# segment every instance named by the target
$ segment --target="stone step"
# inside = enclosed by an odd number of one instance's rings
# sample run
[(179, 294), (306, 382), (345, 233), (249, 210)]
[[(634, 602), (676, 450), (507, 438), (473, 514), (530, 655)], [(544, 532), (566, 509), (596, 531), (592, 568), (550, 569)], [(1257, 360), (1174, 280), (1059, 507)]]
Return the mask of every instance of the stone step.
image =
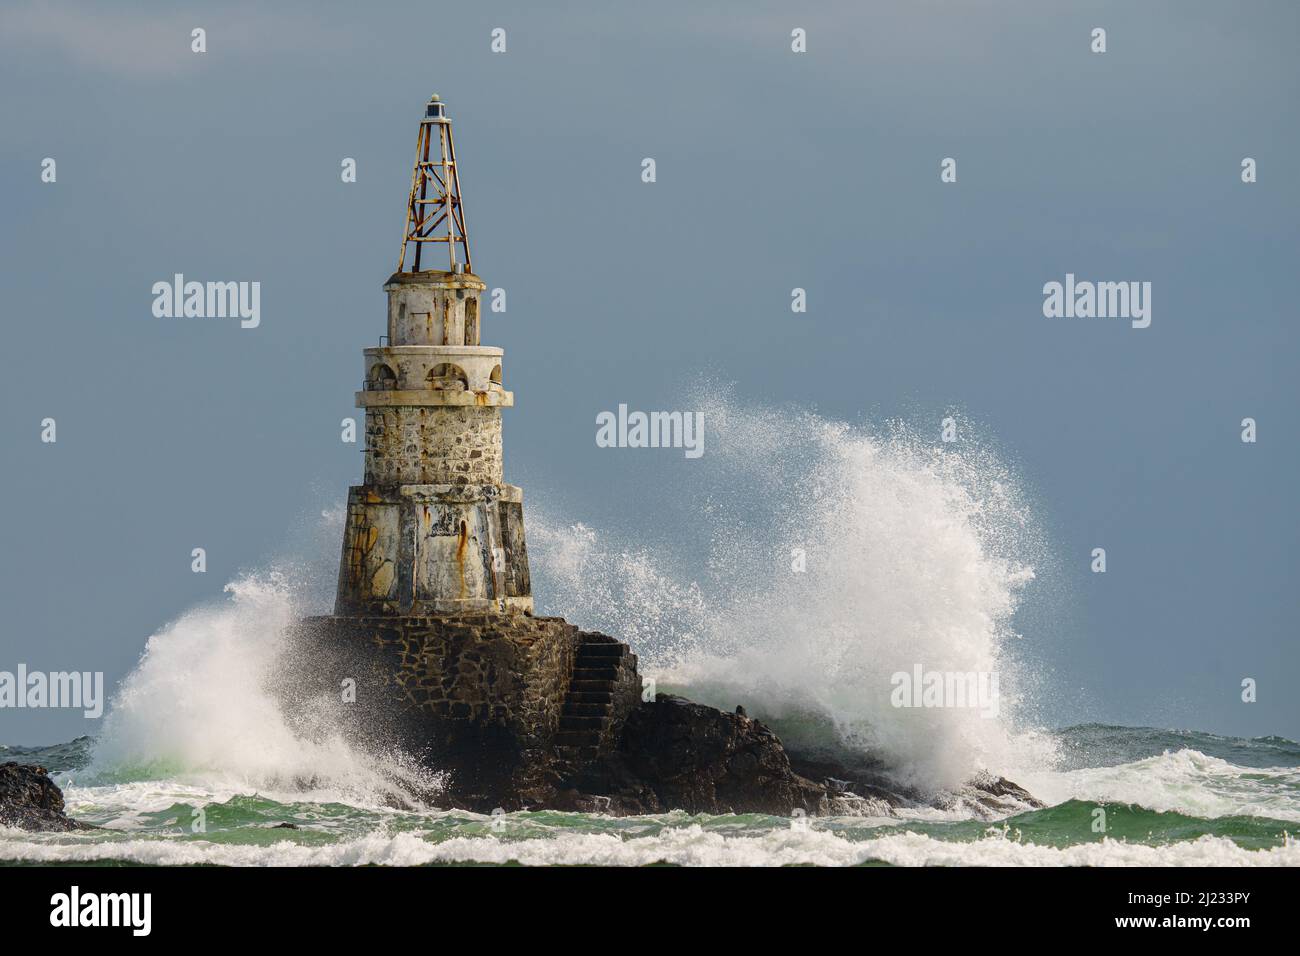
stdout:
[(596, 658), (617, 660), (623, 657), (626, 652), (626, 645), (596, 645), (589, 644), (579, 647), (577, 654), (579, 660), (587, 658)]
[(569, 691), (568, 696), (564, 698), (565, 704), (601, 704), (610, 706), (614, 705), (614, 691)]
[(586, 703), (567, 701), (563, 704), (562, 716), (593, 717), (605, 717), (609, 715), (612, 709), (611, 704), (607, 702), (595, 703)]
[(614, 682), (617, 676), (616, 669), (610, 665), (600, 667), (575, 667), (572, 677), (572, 681), (583, 681), (594, 680)]
[(570, 681), (570, 692), (583, 692), (612, 693), (616, 682), (611, 679), (588, 679), (576, 678)]
[(605, 669), (616, 670), (624, 659), (597, 655), (587, 656), (579, 655), (573, 665), (575, 669)]
[(559, 732), (574, 731), (572, 732), (588, 731), (600, 734), (609, 716), (582, 716), (565, 714), (560, 717)]
[(568, 760), (586, 762), (597, 758), (604, 733), (613, 717), (615, 691), (621, 667), (625, 666), (630, 655), (628, 646), (619, 642), (589, 640), (578, 647), (569, 686), (563, 703), (559, 727), (553, 744)]
[(598, 732), (603, 729), (609, 718), (609, 713), (589, 714), (561, 713), (559, 730), (590, 730)]

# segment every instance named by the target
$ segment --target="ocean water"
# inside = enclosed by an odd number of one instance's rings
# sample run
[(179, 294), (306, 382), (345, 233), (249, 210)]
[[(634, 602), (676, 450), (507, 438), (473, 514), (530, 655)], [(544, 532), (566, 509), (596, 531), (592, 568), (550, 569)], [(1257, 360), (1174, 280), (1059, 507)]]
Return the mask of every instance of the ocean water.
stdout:
[[(35, 834), (0, 828), (0, 862), (270, 865), (576, 864), (781, 865), (1300, 865), (1300, 744), (1277, 737), (1237, 739), (1202, 732), (1091, 724), (1050, 729), (1053, 694), (1041, 646), (1050, 623), (1052, 550), (1015, 475), (978, 441), (938, 448), (898, 425), (872, 430), (797, 411), (744, 408), (724, 395), (700, 395), (691, 407), (704, 410), (709, 450), (671, 496), (687, 518), (665, 542), (643, 529), (601, 530), (558, 517), (531, 495), (526, 519), (540, 609), (628, 640), (659, 688), (729, 709), (738, 704), (770, 724), (791, 748), (847, 761), (869, 757), (881, 772), (923, 800), (889, 815), (792, 819), (757, 814), (619, 817), (530, 811), (486, 816), (439, 807), (440, 775), (420, 765), (377, 728), (362, 741), (343, 734), (334, 700), (291, 700), (277, 684), (291, 620), (329, 607), (342, 509), (328, 507), (290, 558), (238, 578), (219, 602), (193, 609), (147, 639), (140, 663), (116, 691), (101, 733), (47, 748), (0, 747), (0, 759), (44, 764), (64, 789), (68, 813), (104, 829), (70, 834)], [(1000, 692), (996, 717), (963, 707), (894, 708), (889, 676), (919, 664), (928, 670), (998, 673)], [(1048, 805), (989, 808), (961, 798), (963, 784), (984, 771), (1008, 777)], [(1026, 616), (1023, 601), (1036, 588), (1040, 612)]]
[[(459, 863), (549, 865), (872, 865), (1300, 865), (1300, 744), (1276, 738), (1248, 740), (1152, 729), (1081, 725), (1051, 735), (1065, 748), (1109, 755), (1114, 762), (1039, 773), (1022, 782), (1051, 805), (987, 821), (961, 811), (913, 810), (894, 818), (830, 817), (803, 821), (762, 815), (691, 815), (680, 813), (624, 818), (557, 812), (517, 812), (495, 817), (427, 806), (392, 806), (400, 787), (377, 765), (369, 782), (359, 767), (336, 778), (242, 780), (233, 770), (92, 770), (94, 744), (88, 737), (47, 748), (6, 748), (2, 757), (47, 765), (64, 786), (69, 813), (107, 829), (75, 834), (35, 834), (0, 829), (0, 862), (267, 865), (423, 865)], [(1093, 832), (1094, 810), (1105, 807), (1107, 832)], [(193, 830), (202, 812), (203, 832)]]

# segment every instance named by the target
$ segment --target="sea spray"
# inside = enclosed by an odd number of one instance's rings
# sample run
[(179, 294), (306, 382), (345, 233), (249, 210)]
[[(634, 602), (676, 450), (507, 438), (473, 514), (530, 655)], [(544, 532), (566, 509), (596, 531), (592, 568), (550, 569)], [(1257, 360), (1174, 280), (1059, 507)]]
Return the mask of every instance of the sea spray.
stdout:
[(292, 626), (301, 613), (296, 573), (290, 568), (245, 575), (226, 586), (227, 599), (190, 610), (149, 638), (139, 664), (124, 681), (112, 704), (87, 775), (89, 780), (122, 781), (170, 778), (226, 791), (314, 792), (341, 800), (408, 805), (437, 790), (438, 780), (393, 746), (353, 733), (341, 699), (318, 697), (307, 700), (293, 693), (299, 681)]
[[(721, 707), (740, 705), (775, 724), (788, 745), (869, 754), (901, 782), (930, 791), (954, 789), (984, 769), (1002, 774), (1049, 757), (1046, 738), (1023, 731), (1026, 696), (1037, 689), (1013, 652), (1015, 612), (1044, 547), (1019, 484), (1009, 469), (984, 444), (968, 440), (950, 445), (896, 423), (879, 430), (827, 420), (809, 411), (745, 407), (725, 395), (706, 394), (694, 402), (711, 424), (710, 451), (684, 475), (677, 500), (687, 513), (680, 522), (708, 539), (709, 560), (703, 574), (691, 575), (688, 555), (650, 548), (631, 527), (612, 535), (565, 523), (534, 507), (530, 529), (538, 599), (548, 611), (628, 639), (659, 684)], [(891, 705), (891, 675), (919, 667), (932, 672), (999, 674), (1000, 698), (997, 719), (970, 708), (901, 709)]]

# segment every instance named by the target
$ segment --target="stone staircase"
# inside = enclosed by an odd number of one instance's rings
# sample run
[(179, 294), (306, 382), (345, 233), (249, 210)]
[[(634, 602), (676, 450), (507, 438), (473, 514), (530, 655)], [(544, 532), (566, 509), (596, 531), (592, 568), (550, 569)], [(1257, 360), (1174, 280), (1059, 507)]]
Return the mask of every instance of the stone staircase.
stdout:
[(615, 695), (621, 674), (629, 664), (635, 669), (635, 659), (628, 646), (604, 635), (584, 633), (575, 658), (574, 668), (564, 703), (555, 745), (561, 756), (576, 765), (591, 761), (598, 756), (615, 715)]

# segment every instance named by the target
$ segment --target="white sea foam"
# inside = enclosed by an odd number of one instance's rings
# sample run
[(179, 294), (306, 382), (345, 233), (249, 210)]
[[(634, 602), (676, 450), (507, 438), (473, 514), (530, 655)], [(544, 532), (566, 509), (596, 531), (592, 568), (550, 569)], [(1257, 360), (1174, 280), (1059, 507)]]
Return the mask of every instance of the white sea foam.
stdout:
[(729, 835), (691, 824), (665, 830), (652, 836), (626, 837), (614, 834), (564, 831), (547, 838), (512, 840), (491, 836), (453, 837), (434, 843), (412, 832), (376, 833), (327, 845), (302, 845), (286, 839), (267, 846), (218, 844), (202, 840), (170, 841), (131, 839), (106, 842), (92, 838), (38, 839), (15, 833), (16, 839), (0, 839), (0, 860), (85, 863), (110, 859), (157, 865), (309, 866), (412, 865), (473, 862), (535, 865), (578, 864), (631, 866), (666, 863), (688, 866), (852, 865), (872, 860), (905, 866), (966, 865), (1004, 866), (1300, 866), (1300, 844), (1293, 840), (1269, 849), (1247, 850), (1214, 835), (1158, 847), (1107, 839), (1060, 848), (1017, 841), (996, 830), (976, 841), (950, 842), (907, 831), (857, 841), (828, 831), (777, 829), (753, 835)]
[[(629, 639), (662, 688), (685, 689), (693, 697), (726, 708), (741, 702), (751, 714), (776, 722), (787, 742), (829, 726), (842, 746), (884, 758), (902, 781), (933, 790), (954, 788), (984, 769), (1004, 774), (1045, 764), (1052, 748), (1046, 737), (1024, 732), (1026, 698), (1038, 691), (1013, 654), (1013, 614), (1043, 549), (1017, 482), (999, 461), (973, 441), (948, 446), (896, 425), (882, 434), (800, 412), (746, 408), (716, 394), (697, 401), (711, 427), (709, 452), (691, 469), (694, 483), (681, 491), (712, 546), (708, 570), (696, 578), (682, 571), (685, 556), (619, 542), (639, 539), (635, 528), (605, 535), (530, 512), (529, 532), (540, 602), (549, 610)], [(1000, 715), (991, 719), (973, 708), (898, 709), (890, 704), (891, 676), (920, 665), (928, 671), (1000, 674)], [(795, 547), (806, 550), (806, 573), (792, 571)]]
[(290, 715), (277, 687), (284, 665), (288, 627), (302, 612), (291, 576), (282, 570), (243, 577), (227, 586), (228, 600), (190, 610), (149, 638), (142, 659), (115, 696), (91, 766), (77, 777), (95, 781), (168, 780), (220, 794), (260, 792), (285, 798), (358, 801), (363, 805), (394, 799), (410, 800), (410, 792), (437, 785), (398, 752), (375, 753), (346, 738), (339, 728), (337, 702), (323, 699), (306, 702)]
[(1191, 749), (1182, 749), (1118, 766), (1091, 767), (1061, 772), (1026, 770), (1018, 781), (1041, 799), (1053, 805), (1073, 798), (1100, 803), (1117, 802), (1131, 804), (1157, 811), (1173, 811), (1202, 818), (1233, 816), (1257, 816), (1286, 821), (1300, 821), (1300, 768), (1245, 768)]

